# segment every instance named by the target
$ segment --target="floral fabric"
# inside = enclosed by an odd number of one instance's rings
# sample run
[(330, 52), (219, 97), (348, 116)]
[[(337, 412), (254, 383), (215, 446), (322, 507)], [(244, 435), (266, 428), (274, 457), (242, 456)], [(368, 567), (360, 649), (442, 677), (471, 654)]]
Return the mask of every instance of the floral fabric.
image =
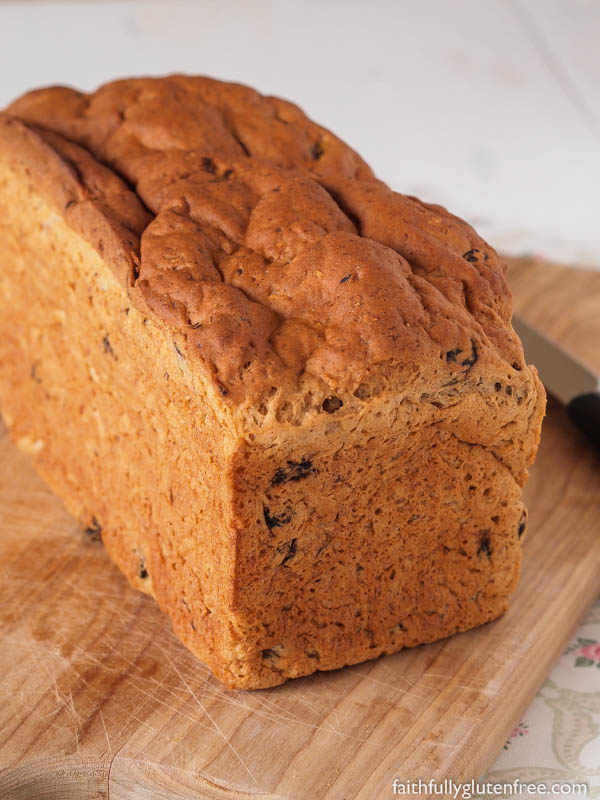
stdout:
[[(537, 796), (549, 798), (570, 796), (600, 799), (600, 598), (598, 598), (518, 725), (514, 729), (491, 768), (479, 782), (509, 783), (517, 779), (523, 783), (545, 783), (549, 786), (555, 782), (570, 783), (587, 782), (587, 795), (547, 794)], [(520, 796), (507, 794), (493, 797), (516, 797)]]

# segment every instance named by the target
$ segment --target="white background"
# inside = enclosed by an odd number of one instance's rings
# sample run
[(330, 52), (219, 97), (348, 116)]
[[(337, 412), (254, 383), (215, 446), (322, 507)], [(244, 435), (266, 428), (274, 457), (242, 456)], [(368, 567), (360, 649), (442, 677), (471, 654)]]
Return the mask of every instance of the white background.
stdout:
[(266, 93), (278, 94), (298, 102), (308, 114), (348, 140), (393, 188), (441, 203), (473, 223), (492, 244), (509, 252), (531, 252), (566, 261), (600, 266), (600, 0), (327, 0), (229, 0), (118, 2), (0, 2), (0, 107), (30, 87), (64, 82), (87, 90), (113, 77), (186, 71), (247, 83)]

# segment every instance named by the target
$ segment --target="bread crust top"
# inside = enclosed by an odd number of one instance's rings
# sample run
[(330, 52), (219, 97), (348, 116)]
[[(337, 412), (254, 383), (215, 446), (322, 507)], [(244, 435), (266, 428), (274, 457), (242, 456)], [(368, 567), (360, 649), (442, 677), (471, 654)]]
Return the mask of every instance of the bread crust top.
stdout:
[(138, 309), (163, 321), (183, 336), (188, 357), (200, 358), (227, 405), (257, 404), (276, 393), (297, 394), (300, 384), (315, 388), (325, 411), (336, 410), (339, 397), (368, 395), (374, 387), (398, 390), (416, 380), (444, 385), (465, 375), (507, 368), (520, 371), (524, 365), (522, 347), (511, 326), (512, 299), (498, 254), (466, 223), (439, 207), (392, 191), (351, 148), (288, 101), (262, 95), (249, 88), (202, 77), (175, 75), (163, 78), (126, 79), (107, 84), (89, 95), (64, 86), (31, 91), (10, 105), (0, 117), (0, 152), (31, 177), (67, 220), (110, 263)]

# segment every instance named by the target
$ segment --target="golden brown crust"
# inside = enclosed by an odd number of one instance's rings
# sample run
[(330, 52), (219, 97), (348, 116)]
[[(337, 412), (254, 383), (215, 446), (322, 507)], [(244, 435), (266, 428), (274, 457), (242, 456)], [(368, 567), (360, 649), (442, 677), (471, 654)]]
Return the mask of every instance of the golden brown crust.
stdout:
[(24, 168), (48, 175), (39, 188), (113, 268), (137, 307), (184, 334), (188, 352), (198, 356), (229, 404), (257, 404), (278, 389), (294, 395), (303, 376), (320, 381), (323, 393), (344, 396), (382, 377), (396, 391), (411, 382), (418, 371), (424, 384), (433, 380), (426, 366), (456, 352), (435, 380), (438, 385), (453, 379), (475, 352), (482, 362), (523, 366), (522, 349), (510, 325), (511, 299), (499, 257), (467, 224), (440, 208), (391, 191), (351, 149), (288, 102), (263, 96), (246, 87), (196, 77), (174, 76), (157, 79), (135, 79), (113, 82), (88, 95), (61, 86), (29, 93), (12, 104), (1, 118), (0, 147)]

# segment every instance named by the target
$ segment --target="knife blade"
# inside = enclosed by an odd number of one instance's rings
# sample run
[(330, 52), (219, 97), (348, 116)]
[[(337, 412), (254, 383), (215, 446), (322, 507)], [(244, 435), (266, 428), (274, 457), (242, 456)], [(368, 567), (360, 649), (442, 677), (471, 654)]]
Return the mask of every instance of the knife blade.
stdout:
[(549, 392), (567, 406), (567, 410), (571, 419), (588, 437), (595, 444), (600, 447), (600, 377), (585, 365), (581, 363), (566, 350), (531, 326), (516, 314), (512, 324), (522, 342), (527, 362), (536, 366), (543, 384)]

